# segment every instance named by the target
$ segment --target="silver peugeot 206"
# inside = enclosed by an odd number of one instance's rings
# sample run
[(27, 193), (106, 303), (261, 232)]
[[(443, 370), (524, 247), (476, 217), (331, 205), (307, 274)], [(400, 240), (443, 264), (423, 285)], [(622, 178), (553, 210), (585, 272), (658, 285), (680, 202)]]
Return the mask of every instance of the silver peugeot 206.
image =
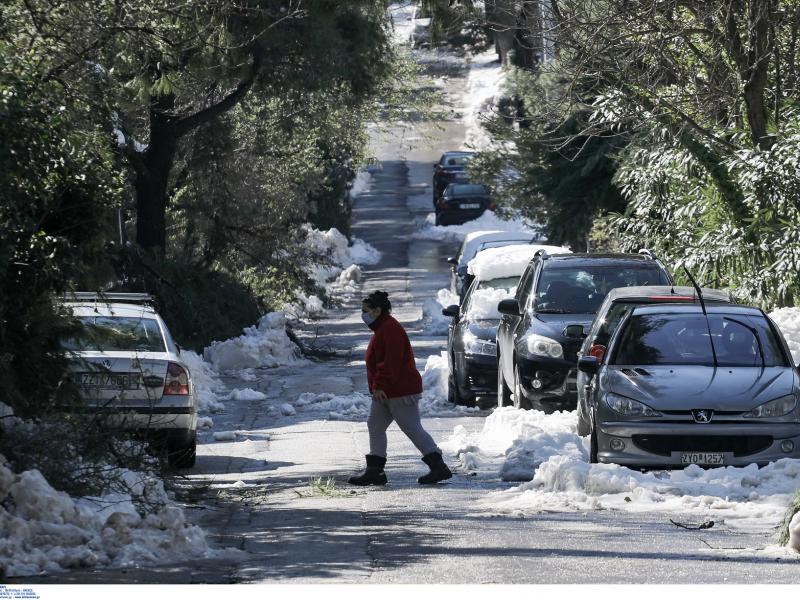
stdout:
[(591, 420), (591, 461), (641, 467), (678, 467), (694, 464), (710, 466), (761, 464), (787, 457), (800, 458), (800, 376), (779, 328), (760, 309), (733, 305), (662, 304), (634, 308), (616, 330), (602, 360), (590, 355), (579, 359), (579, 369), (592, 376), (586, 393)]

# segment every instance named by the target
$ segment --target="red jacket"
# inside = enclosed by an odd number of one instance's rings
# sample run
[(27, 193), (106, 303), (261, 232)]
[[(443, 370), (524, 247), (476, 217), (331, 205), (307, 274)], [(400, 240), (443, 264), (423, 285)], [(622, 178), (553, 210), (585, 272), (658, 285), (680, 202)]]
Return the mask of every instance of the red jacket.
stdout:
[(370, 393), (377, 389), (384, 391), (388, 398), (392, 398), (422, 393), (422, 379), (416, 367), (412, 348), (405, 330), (396, 319), (387, 313), (382, 313), (369, 327), (375, 332), (369, 343), (365, 356)]

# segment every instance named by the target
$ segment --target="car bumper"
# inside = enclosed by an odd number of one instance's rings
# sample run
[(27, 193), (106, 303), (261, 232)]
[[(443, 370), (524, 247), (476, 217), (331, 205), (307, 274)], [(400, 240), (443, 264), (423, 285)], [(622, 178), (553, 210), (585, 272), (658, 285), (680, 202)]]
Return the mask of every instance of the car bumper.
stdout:
[[(784, 458), (800, 458), (800, 424), (783, 424), (722, 423), (698, 424), (694, 423), (622, 422), (600, 422), (597, 428), (598, 462), (643, 467), (685, 467), (682, 457), (683, 453), (700, 452), (722, 454), (723, 461), (721, 465), (700, 464), (702, 466), (745, 466), (753, 463), (764, 464)], [(791, 441), (793, 448), (788, 452), (780, 447), (784, 441)], [(611, 448), (612, 439), (625, 446), (615, 450)]]
[(197, 430), (197, 409), (193, 406), (184, 406), (166, 405), (164, 406), (128, 406), (100, 407), (86, 406), (70, 412), (78, 412), (82, 414), (91, 415), (107, 427), (129, 431), (158, 429), (163, 430), (173, 429), (180, 430)]
[(458, 209), (452, 209), (438, 212), (440, 223), (455, 224), (462, 224), (480, 217), (484, 213), (486, 209), (468, 209), (464, 210)]
[(541, 405), (551, 406), (556, 409), (569, 410), (575, 410), (577, 402), (577, 370), (571, 361), (551, 360), (530, 360), (520, 356), (518, 363), (520, 378), (520, 386), (526, 398)]
[(457, 357), (459, 373), (459, 389), (463, 395), (471, 397), (480, 396), (496, 396), (497, 390), (497, 356), (473, 354), (464, 354)]

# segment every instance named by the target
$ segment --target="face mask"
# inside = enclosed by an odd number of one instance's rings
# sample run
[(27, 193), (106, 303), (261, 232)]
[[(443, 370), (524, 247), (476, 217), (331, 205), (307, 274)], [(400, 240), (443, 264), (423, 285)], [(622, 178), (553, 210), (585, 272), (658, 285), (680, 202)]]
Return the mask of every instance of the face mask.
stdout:
[(363, 321), (366, 325), (370, 325), (375, 321), (375, 317), (371, 316), (369, 313), (363, 312), (362, 311), (361, 317)]

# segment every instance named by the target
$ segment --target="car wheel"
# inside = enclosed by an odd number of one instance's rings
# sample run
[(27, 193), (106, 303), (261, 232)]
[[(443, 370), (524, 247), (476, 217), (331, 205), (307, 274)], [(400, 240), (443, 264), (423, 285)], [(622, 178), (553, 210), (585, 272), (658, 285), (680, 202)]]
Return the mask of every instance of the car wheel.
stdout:
[(180, 469), (191, 468), (195, 466), (196, 460), (196, 432), (193, 431), (187, 435), (183, 434), (169, 437), (167, 442), (168, 462), (169, 466)]
[(452, 376), (448, 378), (448, 402), (449, 402), (455, 405), (461, 405), (461, 400), (459, 392), (457, 386), (454, 381), (454, 377)]
[(524, 395), (522, 389), (521, 379), (517, 365), (515, 365), (514, 370), (514, 406), (519, 409), (526, 410), (530, 410), (532, 407), (530, 402)]
[(502, 407), (511, 405), (511, 391), (506, 384), (499, 362), (499, 356), (498, 359), (498, 375), (497, 406)]

